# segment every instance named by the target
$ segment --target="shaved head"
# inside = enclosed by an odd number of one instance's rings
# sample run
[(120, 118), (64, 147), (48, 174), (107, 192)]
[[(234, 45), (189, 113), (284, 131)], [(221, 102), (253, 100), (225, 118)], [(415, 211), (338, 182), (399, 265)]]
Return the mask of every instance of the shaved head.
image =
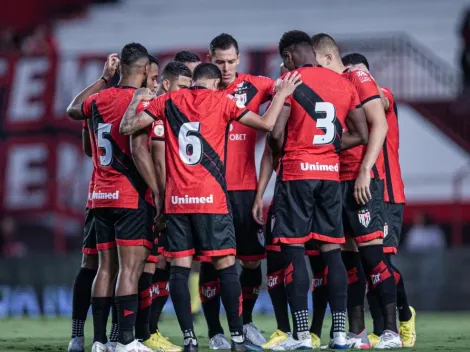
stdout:
[(339, 54), (339, 50), (336, 41), (329, 35), (324, 33), (320, 33), (315, 35), (312, 37), (312, 45), (315, 51), (315, 52), (322, 53), (322, 54), (335, 52), (338, 56)]

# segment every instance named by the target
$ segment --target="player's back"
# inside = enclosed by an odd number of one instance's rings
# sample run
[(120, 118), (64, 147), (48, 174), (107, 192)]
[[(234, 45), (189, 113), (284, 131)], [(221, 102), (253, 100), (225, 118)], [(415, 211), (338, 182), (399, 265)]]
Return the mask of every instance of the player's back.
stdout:
[[(191, 88), (168, 94), (160, 99), (158, 111), (164, 111), (166, 135), (166, 153), (167, 179), (165, 207), (167, 213), (205, 213), (224, 214), (228, 213), (227, 198), (227, 189), (225, 177), (225, 158), (227, 138), (229, 128), (230, 116), (227, 102), (231, 102), (234, 107), (234, 102), (228, 98), (226, 93), (214, 91), (200, 87)], [(237, 109), (246, 110), (242, 103), (236, 103)]]
[(287, 125), (287, 136), (284, 148), (284, 155), (282, 159), (282, 180), (309, 179), (339, 180), (339, 153), (341, 146), (341, 140), (342, 132), (345, 127), (345, 120), (349, 111), (356, 108), (359, 103), (358, 97), (352, 84), (340, 75), (330, 70), (320, 67), (315, 67), (308, 65), (297, 70), (302, 76), (303, 84), (299, 86), (291, 97), (286, 101), (291, 107), (291, 113)]
[(138, 207), (139, 197), (145, 194), (147, 189), (132, 160), (130, 148), (130, 137), (119, 134), (119, 126), (123, 116), (131, 100), (135, 89), (131, 87), (123, 87), (119, 86), (107, 89), (88, 98), (83, 105), (84, 114), (90, 116), (93, 134), (94, 162), (96, 166), (95, 181), (95, 186), (92, 196), (94, 207), (130, 208), (134, 209)]
[(401, 173), (401, 169), (399, 159), (399, 136), (398, 113), (397, 107), (392, 92), (387, 88), (382, 88), (383, 93), (389, 102), (389, 108), (386, 110), (385, 115), (387, 119), (388, 129), (383, 149), (383, 154), (385, 170), (385, 201), (393, 203), (405, 203), (404, 186)]

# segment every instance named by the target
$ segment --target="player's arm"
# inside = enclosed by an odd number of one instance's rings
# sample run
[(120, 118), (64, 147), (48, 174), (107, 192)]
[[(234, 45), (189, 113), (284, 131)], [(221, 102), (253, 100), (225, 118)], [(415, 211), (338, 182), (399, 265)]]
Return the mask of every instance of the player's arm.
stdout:
[[(147, 127), (153, 123), (157, 117), (152, 115), (149, 109), (138, 113), (137, 112), (138, 107), (142, 100), (151, 100), (155, 98), (150, 89), (146, 88), (140, 88), (135, 91), (133, 95), (132, 99), (121, 121), (119, 130), (121, 134), (128, 135), (134, 134), (138, 131)], [(152, 100), (149, 107), (153, 104)]]
[(155, 174), (155, 170), (152, 158), (149, 151), (147, 147), (148, 135), (145, 129), (137, 132), (131, 136), (131, 153), (135, 164), (137, 169), (149, 188), (154, 192), (158, 192), (157, 187), (157, 183)]
[(152, 140), (151, 145), (151, 154), (154, 166), (154, 171), (156, 176), (157, 188), (158, 192), (154, 195), (154, 199), (158, 214), (158, 209), (160, 209), (160, 214), (163, 210), (166, 182), (166, 178), (165, 155), (165, 144), (164, 140)]
[(263, 216), (263, 196), (265, 192), (271, 177), (274, 170), (273, 163), (273, 155), (271, 149), (266, 140), (265, 147), (261, 161), (260, 170), (259, 181), (256, 195), (252, 210), (253, 216), (256, 222), (263, 226), (264, 223)]
[(92, 154), (90, 137), (88, 128), (88, 124), (85, 123), (82, 129), (82, 147), (84, 152), (88, 157), (92, 157)]
[(83, 120), (87, 118), (87, 117), (83, 110), (82, 105), (88, 97), (99, 92), (107, 88), (107, 82), (111, 81), (116, 71), (119, 64), (118, 54), (114, 53), (109, 55), (106, 62), (104, 67), (102, 76), (95, 82), (86, 88), (77, 95), (72, 101), (67, 108), (66, 112), (69, 117), (75, 120)]
[(355, 89), (351, 87), (352, 94), (351, 99), (350, 109), (346, 118), (345, 122), (348, 130), (343, 133), (341, 141), (341, 150), (345, 150), (363, 144), (367, 144), (368, 140), (368, 129), (366, 117), (363, 109), (359, 102), (359, 98)]
[(269, 133), (268, 140), (269, 145), (272, 150), (273, 156), (275, 158), (279, 157), (282, 151), (282, 147), (284, 142), (284, 133), (289, 117), (290, 117), (291, 109), (290, 105), (283, 105), (280, 115), (271, 133)]
[(271, 105), (262, 117), (252, 112), (248, 112), (239, 119), (239, 122), (245, 125), (261, 131), (271, 132), (273, 129), (284, 105), (286, 98), (292, 94), (298, 85), (303, 84), (300, 80), (300, 75), (297, 71), (292, 74), (288, 73), (283, 80), (280, 80), (276, 86), (276, 94), (272, 101)]

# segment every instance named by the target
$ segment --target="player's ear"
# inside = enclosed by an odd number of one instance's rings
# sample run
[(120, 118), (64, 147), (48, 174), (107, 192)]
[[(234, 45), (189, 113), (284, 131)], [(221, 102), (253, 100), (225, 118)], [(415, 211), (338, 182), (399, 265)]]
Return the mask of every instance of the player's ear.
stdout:
[(330, 65), (331, 64), (333, 59), (333, 55), (330, 53), (329, 53), (325, 55), (325, 57), (327, 60), (327, 65)]
[(237, 54), (237, 66), (240, 62), (240, 54)]
[(162, 83), (163, 89), (165, 92), (169, 92), (170, 86), (170, 81), (167, 79), (163, 79), (161, 85)]

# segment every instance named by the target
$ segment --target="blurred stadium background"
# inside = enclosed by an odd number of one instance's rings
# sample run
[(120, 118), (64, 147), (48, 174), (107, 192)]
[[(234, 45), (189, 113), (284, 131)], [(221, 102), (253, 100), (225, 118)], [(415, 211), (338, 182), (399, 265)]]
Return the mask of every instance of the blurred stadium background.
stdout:
[[(100, 76), (105, 56), (132, 41), (141, 42), (165, 64), (177, 50), (195, 50), (205, 61), (210, 40), (221, 32), (231, 33), (242, 46), (240, 72), (278, 77), (280, 61), (276, 44), (285, 30), (300, 29), (309, 33), (326, 32), (338, 39), (343, 53), (360, 52), (368, 57), (373, 75), (381, 86), (390, 87), (399, 103), (399, 117), (401, 133), (401, 161), (408, 203), (406, 208), (401, 252), (397, 259), (407, 282), (410, 302), (419, 310), (442, 311), (470, 310), (470, 74), (470, 3), (464, 0), (406, 0), (385, 1), (357, 0), (353, 2), (337, 0), (317, 1), (241, 0), (237, 1), (189, 0), (24, 0), (3, 2), (0, 14), (0, 184), (0, 318), (43, 315), (67, 317), (71, 315), (71, 285), (80, 264), (82, 232), (87, 188), (92, 165), (81, 149), (80, 124), (70, 121), (65, 115), (65, 108), (77, 93)], [(263, 293), (256, 308), (259, 313), (271, 313), (269, 296)], [(265, 202), (272, 197), (272, 181)], [(260, 159), (261, 135), (256, 155)], [(170, 303), (165, 310), (172, 312)]]

